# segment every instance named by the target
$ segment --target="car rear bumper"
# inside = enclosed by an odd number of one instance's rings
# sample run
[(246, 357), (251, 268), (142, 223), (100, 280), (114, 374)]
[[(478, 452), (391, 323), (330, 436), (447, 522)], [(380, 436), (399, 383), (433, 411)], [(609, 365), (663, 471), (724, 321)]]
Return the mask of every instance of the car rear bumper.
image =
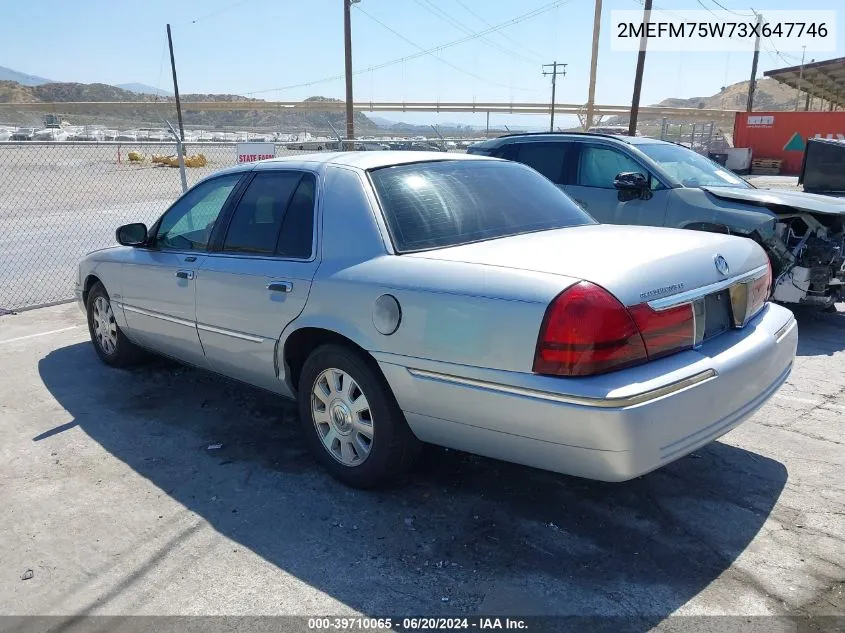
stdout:
[(376, 353), (376, 357), (413, 431), (424, 441), (558, 472), (607, 481), (623, 481), (651, 471), (692, 452), (734, 428), (758, 409), (788, 378), (797, 346), (797, 326), (790, 310), (770, 304), (744, 329), (730, 331), (699, 348), (638, 367), (589, 378), (567, 379), (465, 367)]

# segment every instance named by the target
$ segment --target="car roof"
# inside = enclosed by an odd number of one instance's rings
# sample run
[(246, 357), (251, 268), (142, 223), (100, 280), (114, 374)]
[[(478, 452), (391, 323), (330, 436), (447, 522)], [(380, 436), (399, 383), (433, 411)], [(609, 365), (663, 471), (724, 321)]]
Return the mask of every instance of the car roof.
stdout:
[(524, 133), (500, 136), (483, 142), (486, 146), (496, 146), (500, 143), (505, 144), (523, 139), (529, 139), (533, 141), (563, 142), (575, 139), (582, 139), (595, 138), (605, 140), (611, 140), (632, 145), (661, 144), (673, 144), (668, 142), (648, 137), (620, 135), (591, 132), (541, 132), (537, 133)]
[(262, 161), (258, 164), (269, 166), (276, 164), (283, 165), (291, 163), (309, 163), (313, 165), (334, 165), (347, 166), (365, 170), (410, 163), (432, 161), (455, 160), (499, 160), (481, 156), (458, 153), (448, 153), (433, 151), (416, 151), (382, 150), (380, 151), (327, 152), (279, 157)]
[(327, 165), (339, 165), (364, 170), (421, 162), (440, 161), (456, 161), (467, 160), (508, 162), (498, 158), (460, 153), (447, 153), (435, 151), (414, 151), (382, 150), (373, 151), (323, 152), (291, 155), (240, 164), (217, 171), (203, 178), (194, 185), (224, 175), (255, 170), (280, 169), (303, 169), (319, 172)]

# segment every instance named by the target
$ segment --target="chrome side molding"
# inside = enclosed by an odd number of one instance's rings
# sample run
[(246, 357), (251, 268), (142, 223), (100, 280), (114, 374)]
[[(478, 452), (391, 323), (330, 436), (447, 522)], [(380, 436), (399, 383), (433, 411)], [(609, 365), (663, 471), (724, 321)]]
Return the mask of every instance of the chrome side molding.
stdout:
[(442, 382), (450, 383), (513, 395), (554, 402), (600, 408), (624, 408), (648, 402), (686, 389), (710, 380), (716, 378), (718, 374), (714, 369), (708, 369), (688, 377), (660, 387), (624, 397), (596, 398), (561, 394), (462, 377), (419, 369), (407, 368), (408, 372), (415, 377)]

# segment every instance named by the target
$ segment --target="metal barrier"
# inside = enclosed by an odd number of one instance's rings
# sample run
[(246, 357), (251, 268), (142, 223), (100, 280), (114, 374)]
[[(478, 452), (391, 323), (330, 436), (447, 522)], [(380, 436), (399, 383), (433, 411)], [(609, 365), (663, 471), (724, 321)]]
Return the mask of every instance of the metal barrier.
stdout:
[[(22, 142), (0, 142), (0, 313), (58, 303), (72, 298), (78, 260), (88, 252), (115, 244), (115, 228), (122, 224), (135, 221), (151, 224), (183, 192), (179, 168), (153, 162), (153, 156), (177, 156), (175, 142)], [(202, 178), (223, 168), (236, 165), (236, 143), (185, 143), (187, 166), (186, 175), (189, 188)], [(293, 150), (277, 144), (276, 156), (310, 153), (318, 149)], [(205, 159), (189, 160), (200, 153)]]

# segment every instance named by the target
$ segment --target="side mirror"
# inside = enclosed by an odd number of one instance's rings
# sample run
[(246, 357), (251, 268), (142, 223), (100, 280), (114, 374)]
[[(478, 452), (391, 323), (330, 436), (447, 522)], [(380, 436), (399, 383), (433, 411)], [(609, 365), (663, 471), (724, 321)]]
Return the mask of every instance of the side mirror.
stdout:
[(621, 172), (615, 178), (614, 183), (614, 187), (619, 190), (640, 191), (645, 188), (648, 188), (648, 179), (644, 174), (637, 172)]
[(147, 239), (147, 228), (145, 224), (141, 223), (133, 223), (120, 226), (116, 231), (116, 238), (119, 244), (126, 246), (140, 246), (146, 243)]
[(647, 199), (651, 197), (651, 192), (649, 184), (649, 180), (647, 176), (638, 172), (624, 172), (617, 174), (614, 180), (614, 186), (619, 192), (619, 200), (630, 200), (638, 197), (643, 199)]

